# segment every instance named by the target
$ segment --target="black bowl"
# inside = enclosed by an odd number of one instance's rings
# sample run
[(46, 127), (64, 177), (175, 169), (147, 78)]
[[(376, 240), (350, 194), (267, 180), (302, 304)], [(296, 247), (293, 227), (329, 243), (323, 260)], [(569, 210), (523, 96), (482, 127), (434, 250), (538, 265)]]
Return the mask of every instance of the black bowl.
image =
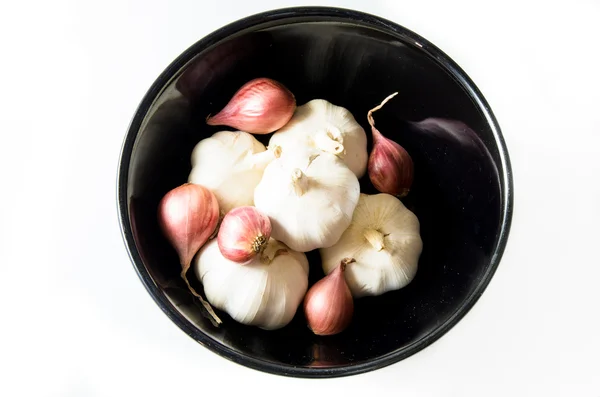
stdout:
[[(283, 9), (254, 15), (220, 29), (191, 46), (159, 76), (139, 105), (124, 141), (118, 175), (118, 206), (124, 239), (134, 265), (144, 285), (161, 309), (187, 334), (216, 353), (248, 367), (282, 375), (306, 377), (332, 377), (366, 372), (401, 360), (434, 342), (462, 318), (483, 292), (498, 265), (508, 237), (513, 198), (509, 158), (499, 128), (486, 101), (470, 79), (451, 59), (423, 38), (385, 19), (353, 11), (333, 8), (312, 7)], [(223, 312), (224, 325), (213, 327), (181, 282), (176, 254), (160, 233), (156, 218), (158, 200), (169, 190), (185, 182), (190, 170), (190, 154), (196, 142), (223, 128), (206, 126), (205, 117), (221, 109), (241, 84), (260, 75), (282, 81), (296, 96), (298, 105), (319, 97), (349, 109), (369, 133), (366, 112), (395, 90), (400, 94), (376, 114), (378, 129), (401, 144), (411, 153), (415, 164), (415, 181), (411, 193), (403, 202), (419, 217), (424, 247), (416, 278), (406, 288), (380, 296), (356, 300), (353, 324), (340, 335), (329, 337), (314, 336), (307, 327), (301, 309), (289, 325), (274, 332), (237, 324)], [(323, 276), (318, 253), (309, 254), (311, 284)], [(376, 193), (366, 177), (360, 182), (365, 192)]]

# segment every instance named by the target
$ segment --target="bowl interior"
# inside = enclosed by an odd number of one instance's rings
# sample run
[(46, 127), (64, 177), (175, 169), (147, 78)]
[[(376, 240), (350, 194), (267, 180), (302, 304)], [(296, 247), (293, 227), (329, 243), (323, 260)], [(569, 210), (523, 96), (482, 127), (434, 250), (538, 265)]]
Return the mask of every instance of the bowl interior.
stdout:
[[(165, 71), (140, 108), (124, 150), (126, 171), (120, 180), (127, 188), (122, 192), (125, 234), (140, 276), (163, 309), (189, 335), (227, 357), (251, 366), (281, 373), (321, 376), (336, 375), (350, 368), (368, 369), (390, 358), (395, 361), (427, 345), (470, 307), (496, 268), (492, 256), (498, 253), (507, 207), (504, 197), (506, 190), (500, 138), (478, 97), (456, 73), (431, 55), (430, 46), (409, 33), (390, 32), (364, 21), (303, 15), (262, 21), (246, 28), (216, 33), (191, 49)], [(242, 84), (260, 75), (281, 81), (294, 93), (299, 105), (318, 97), (349, 109), (370, 137), (366, 112), (395, 90), (400, 93), (374, 116), (381, 133), (405, 146), (415, 162), (415, 183), (409, 196), (402, 201), (419, 217), (424, 248), (415, 280), (403, 289), (377, 297), (356, 299), (354, 321), (344, 333), (330, 337), (317, 337), (307, 329), (301, 309), (289, 325), (278, 331), (265, 331), (236, 323), (220, 311), (224, 324), (217, 329), (205, 318), (180, 281), (177, 257), (159, 231), (156, 217), (157, 203), (167, 191), (187, 181), (191, 152), (197, 142), (224, 128), (206, 126), (205, 116), (218, 112)], [(309, 254), (311, 284), (323, 276), (317, 251)], [(360, 181), (364, 192), (376, 193), (366, 176)]]

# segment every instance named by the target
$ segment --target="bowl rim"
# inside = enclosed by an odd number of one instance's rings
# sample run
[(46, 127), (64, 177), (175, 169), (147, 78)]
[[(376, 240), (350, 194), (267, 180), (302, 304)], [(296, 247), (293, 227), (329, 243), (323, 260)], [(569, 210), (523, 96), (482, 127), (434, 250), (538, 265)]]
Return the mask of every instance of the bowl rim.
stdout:
[[(498, 123), (489, 105), (475, 84), (452, 59), (426, 39), (396, 23), (368, 13), (337, 7), (311, 6), (301, 6), (275, 9), (251, 15), (228, 24), (211, 33), (190, 46), (165, 68), (153, 83), (140, 102), (128, 127), (122, 145), (118, 164), (116, 194), (120, 229), (129, 256), (135, 270), (150, 296), (167, 316), (182, 330), (201, 345), (222, 357), (252, 369), (277, 375), (307, 378), (324, 378), (346, 376), (368, 372), (388, 366), (415, 354), (433, 343), (445, 334), (467, 314), (483, 293), (496, 271), (506, 246), (512, 220), (514, 196), (512, 171), (508, 151)], [(145, 267), (135, 242), (130, 218), (127, 193), (130, 162), (135, 141), (143, 121), (155, 98), (177, 73), (200, 52), (241, 31), (269, 22), (281, 24), (299, 18), (306, 19), (317, 18), (325, 20), (330, 19), (380, 30), (424, 52), (455, 78), (465, 91), (477, 105), (492, 131), (499, 154), (501, 167), (500, 171), (502, 200), (501, 226), (498, 238), (488, 267), (473, 291), (447, 320), (420, 339), (408, 345), (379, 357), (361, 363), (329, 368), (315, 368), (286, 365), (256, 358), (250, 355), (233, 350), (208, 336), (184, 317), (165, 296), (150, 275)]]

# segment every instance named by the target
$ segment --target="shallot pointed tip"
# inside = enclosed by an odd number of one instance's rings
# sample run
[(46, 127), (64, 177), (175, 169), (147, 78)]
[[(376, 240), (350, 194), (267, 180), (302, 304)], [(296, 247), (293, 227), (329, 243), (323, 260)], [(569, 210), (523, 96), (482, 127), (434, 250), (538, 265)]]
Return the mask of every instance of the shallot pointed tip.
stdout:
[(228, 117), (222, 114), (222, 112), (220, 112), (213, 116), (209, 115), (206, 120), (207, 125), (214, 126), (222, 125), (226, 125)]

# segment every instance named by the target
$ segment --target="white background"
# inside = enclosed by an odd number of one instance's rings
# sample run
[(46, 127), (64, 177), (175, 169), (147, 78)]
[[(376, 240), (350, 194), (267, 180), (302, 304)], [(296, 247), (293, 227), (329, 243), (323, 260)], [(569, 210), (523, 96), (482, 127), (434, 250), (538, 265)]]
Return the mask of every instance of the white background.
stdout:
[(115, 193), (117, 162), (124, 134), (138, 102), (158, 74), (190, 44), (223, 25), (253, 13), (291, 5), (311, 5), (302, 1), (151, 1), (145, 0), (63, 1), (2, 1), (0, 8), (0, 165), (2, 186), (0, 204), (0, 396), (217, 396), (225, 393), (304, 396), (317, 395), (360, 396), (381, 393), (405, 396), (600, 396), (600, 176), (600, 59), (598, 55), (600, 8), (598, 1), (527, 1), (505, 2), (361, 0), (328, 2), (386, 17), (422, 35), (457, 61), (481, 89), (496, 114), (509, 147), (515, 176), (515, 212), (508, 246), (495, 277), (474, 309), (442, 339), (423, 351), (395, 365), (367, 374), (339, 379), (315, 381), (279, 377), (254, 371), (220, 358), (183, 334), (156, 306), (137, 278), (124, 249), (117, 221)]

